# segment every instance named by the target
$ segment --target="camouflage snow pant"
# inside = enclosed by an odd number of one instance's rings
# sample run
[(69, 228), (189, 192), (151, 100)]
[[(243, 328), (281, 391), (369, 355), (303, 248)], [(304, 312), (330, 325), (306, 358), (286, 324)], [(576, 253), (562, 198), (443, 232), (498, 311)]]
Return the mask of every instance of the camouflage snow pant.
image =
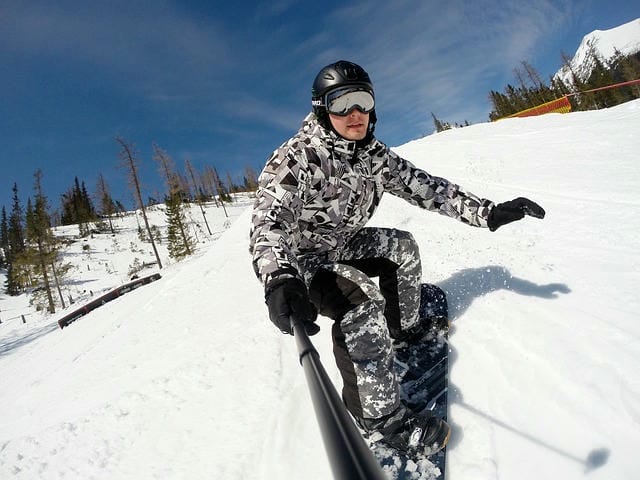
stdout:
[[(417, 244), (410, 233), (394, 229), (376, 228), (363, 228), (351, 241), (335, 261), (323, 260), (316, 257), (303, 259), (301, 265), (309, 286), (309, 296), (319, 313), (335, 320), (332, 331), (335, 358), (343, 380), (343, 399), (347, 407), (353, 415), (362, 418), (377, 418), (390, 413), (399, 405), (399, 386), (393, 370), (394, 355), (391, 339), (395, 338), (402, 339), (418, 322), (419, 294), (421, 271), (421, 263)], [(378, 284), (371, 278), (378, 277)]]

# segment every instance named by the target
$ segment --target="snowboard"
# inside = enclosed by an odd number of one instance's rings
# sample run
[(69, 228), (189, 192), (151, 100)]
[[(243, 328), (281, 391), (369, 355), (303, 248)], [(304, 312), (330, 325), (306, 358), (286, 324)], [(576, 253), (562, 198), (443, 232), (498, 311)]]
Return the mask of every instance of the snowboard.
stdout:
[[(405, 342), (394, 342), (396, 374), (399, 380), (402, 400), (415, 412), (427, 412), (431, 415), (447, 420), (448, 360), (449, 347), (448, 342), (448, 306), (445, 292), (434, 284), (421, 284), (420, 317), (428, 320), (430, 327), (424, 341), (416, 345), (412, 345)], [(444, 479), (446, 459), (446, 448), (430, 456), (417, 455), (409, 456), (381, 444), (373, 443), (371, 449), (389, 477), (395, 480), (421, 480)]]

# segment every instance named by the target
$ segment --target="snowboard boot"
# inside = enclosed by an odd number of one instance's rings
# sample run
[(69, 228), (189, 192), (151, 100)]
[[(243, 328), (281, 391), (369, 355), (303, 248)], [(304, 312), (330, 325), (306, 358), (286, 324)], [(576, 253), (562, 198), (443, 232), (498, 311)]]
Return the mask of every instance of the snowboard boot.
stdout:
[(401, 403), (399, 407), (389, 415), (375, 419), (357, 419), (358, 424), (365, 431), (364, 435), (369, 441), (385, 445), (406, 454), (421, 454), (429, 456), (443, 449), (449, 440), (451, 431), (449, 426), (444, 420), (425, 414), (417, 414)]
[(445, 292), (435, 285), (429, 284), (421, 284), (419, 316), (426, 332), (432, 335), (447, 335), (450, 326), (450, 322), (448, 316), (448, 305)]
[(412, 328), (399, 332), (392, 332), (393, 343), (395, 348), (405, 348), (409, 346), (423, 344), (437, 338), (446, 338), (448, 334), (450, 326), (450, 322), (448, 316), (448, 307), (445, 292), (435, 285), (429, 284), (421, 284), (420, 295), (420, 303), (418, 315), (419, 320)]
[(424, 345), (436, 339), (446, 339), (449, 328), (449, 321), (447, 317), (439, 317), (421, 318), (417, 325), (396, 335), (392, 339), (392, 343), (397, 354), (401, 350), (406, 350), (418, 346)]

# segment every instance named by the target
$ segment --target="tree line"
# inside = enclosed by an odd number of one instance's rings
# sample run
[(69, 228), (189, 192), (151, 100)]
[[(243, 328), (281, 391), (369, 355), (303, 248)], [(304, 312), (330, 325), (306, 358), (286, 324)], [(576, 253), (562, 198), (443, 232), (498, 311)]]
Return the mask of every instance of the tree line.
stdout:
[[(492, 107), (489, 117), (490, 122), (568, 95), (573, 111), (591, 110), (611, 107), (640, 97), (640, 88), (638, 84), (596, 91), (589, 91), (615, 84), (640, 79), (640, 52), (625, 55), (616, 49), (613, 58), (606, 60), (601, 57), (595, 45), (591, 44), (588, 51), (588, 63), (593, 67), (586, 79), (582, 79), (579, 72), (575, 71), (570, 58), (565, 52), (561, 53), (564, 71), (568, 72), (569, 82), (565, 83), (559, 77), (551, 76), (546, 82), (529, 62), (523, 61), (513, 71), (515, 80), (514, 84), (507, 84), (501, 92), (490, 90), (489, 97)], [(433, 112), (431, 114), (436, 132), (467, 126), (470, 122), (452, 123), (439, 119)]]
[(640, 79), (640, 53), (625, 55), (616, 49), (614, 56), (609, 61), (602, 58), (592, 43), (588, 51), (588, 60), (593, 67), (585, 80), (575, 70), (566, 54), (562, 54), (564, 69), (568, 73), (570, 81), (566, 83), (559, 78), (552, 76), (547, 82), (543, 81), (538, 72), (526, 61), (521, 62), (521, 66), (514, 69), (515, 85), (507, 84), (502, 93), (491, 90), (489, 96), (493, 108), (488, 118), (493, 121), (568, 95), (573, 111), (591, 110), (611, 107), (640, 97), (640, 85), (632, 85), (595, 91), (591, 91), (615, 84)]
[[(60, 209), (52, 210), (43, 191), (43, 173), (39, 168), (34, 174), (33, 195), (29, 197), (24, 208), (20, 198), (17, 183), (12, 186), (12, 202), (9, 211), (3, 205), (0, 215), (0, 267), (6, 270), (5, 292), (10, 295), (17, 295), (29, 291), (32, 295), (32, 303), (53, 313), (58, 305), (67, 307), (60, 285), (72, 266), (65, 263), (62, 253), (66, 240), (53, 234), (53, 227), (61, 225), (77, 225), (80, 238), (99, 232), (116, 233), (112, 219), (125, 213), (125, 207), (111, 196), (110, 188), (102, 174), (98, 175), (94, 194), (90, 195), (84, 181), (75, 178), (70, 188), (60, 196)], [(139, 170), (139, 155), (134, 144), (117, 136), (120, 165), (125, 171), (137, 208), (141, 211), (145, 225), (138, 230), (140, 240), (151, 243), (160, 269), (162, 264), (155, 242), (166, 240), (170, 257), (179, 260), (193, 253), (195, 244), (186, 221), (185, 209), (192, 204), (199, 205), (208, 234), (212, 234), (205, 215), (204, 202), (213, 202), (227, 214), (225, 204), (233, 201), (233, 194), (244, 191), (254, 191), (257, 187), (257, 172), (247, 166), (242, 185), (235, 184), (229, 174), (223, 181), (214, 166), (207, 166), (199, 173), (187, 158), (184, 163), (184, 172), (179, 171), (171, 157), (157, 145), (153, 145), (153, 157), (166, 188), (162, 201), (166, 206), (166, 236), (148, 222), (146, 208), (161, 202), (151, 197), (143, 200)]]

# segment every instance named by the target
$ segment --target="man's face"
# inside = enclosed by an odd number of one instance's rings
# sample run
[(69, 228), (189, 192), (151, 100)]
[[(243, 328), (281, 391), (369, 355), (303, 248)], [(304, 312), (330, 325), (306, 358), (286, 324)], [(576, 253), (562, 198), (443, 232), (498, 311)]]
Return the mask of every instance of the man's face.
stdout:
[(329, 116), (331, 123), (336, 132), (345, 139), (355, 141), (364, 139), (367, 134), (369, 119), (369, 113), (364, 113), (354, 107), (346, 116), (340, 116), (329, 113)]

